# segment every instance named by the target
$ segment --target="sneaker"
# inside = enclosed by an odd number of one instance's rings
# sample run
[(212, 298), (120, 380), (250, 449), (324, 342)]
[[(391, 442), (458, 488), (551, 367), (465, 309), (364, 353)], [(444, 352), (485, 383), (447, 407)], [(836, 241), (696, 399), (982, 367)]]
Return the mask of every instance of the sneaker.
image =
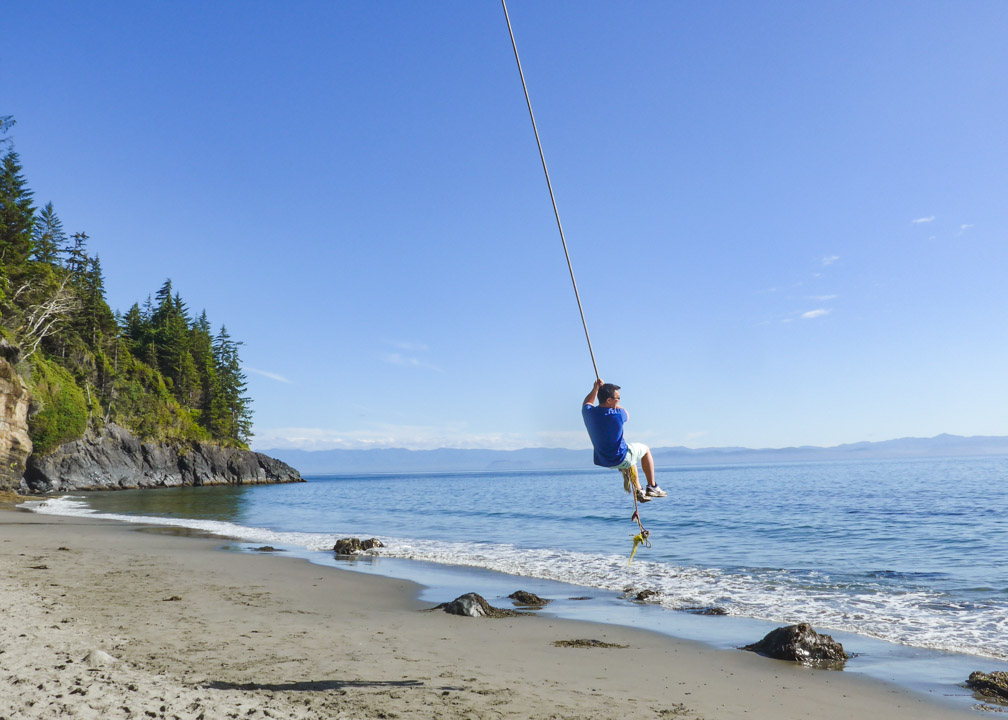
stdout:
[(660, 497), (666, 497), (668, 494), (656, 485), (654, 486), (648, 486), (646, 490), (646, 494), (649, 498)]
[(644, 492), (638, 489), (636, 492), (636, 498), (639, 503), (649, 502), (652, 498)]

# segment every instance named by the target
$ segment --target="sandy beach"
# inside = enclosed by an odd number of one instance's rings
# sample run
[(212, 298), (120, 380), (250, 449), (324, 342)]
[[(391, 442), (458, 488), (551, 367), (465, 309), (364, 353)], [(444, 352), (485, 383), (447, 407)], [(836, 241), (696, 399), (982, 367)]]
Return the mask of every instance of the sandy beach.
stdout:
[[(719, 650), (641, 630), (542, 617), (474, 619), (421, 611), (431, 605), (417, 602), (415, 585), (267, 554), (222, 552), (223, 539), (186, 537), (103, 521), (36, 515), (7, 507), (0, 514), (0, 600), (5, 612), (0, 637), (0, 718), (610, 718), (769, 719), (911, 718), (918, 720), (976, 716), (895, 687), (852, 674), (809, 669), (743, 652)], [(626, 647), (584, 648), (556, 646), (557, 640), (591, 639)]]

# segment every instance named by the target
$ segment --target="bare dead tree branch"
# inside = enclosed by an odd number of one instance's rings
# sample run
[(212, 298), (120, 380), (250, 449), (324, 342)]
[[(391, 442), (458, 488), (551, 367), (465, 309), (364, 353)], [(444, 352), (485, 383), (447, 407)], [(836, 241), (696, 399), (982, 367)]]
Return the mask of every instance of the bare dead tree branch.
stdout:
[[(36, 351), (42, 340), (53, 332), (56, 325), (80, 305), (79, 299), (72, 288), (67, 288), (70, 278), (68, 274), (49, 298), (27, 309), (23, 323), (16, 333), (18, 343), (23, 349), (23, 358), (27, 359)], [(23, 287), (18, 290), (19, 294), (27, 288)]]

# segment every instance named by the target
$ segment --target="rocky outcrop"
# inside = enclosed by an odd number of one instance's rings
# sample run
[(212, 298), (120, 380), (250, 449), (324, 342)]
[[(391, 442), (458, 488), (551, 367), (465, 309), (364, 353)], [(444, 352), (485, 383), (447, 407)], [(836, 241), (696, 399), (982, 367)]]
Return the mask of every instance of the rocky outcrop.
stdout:
[(848, 657), (841, 644), (828, 635), (820, 635), (807, 623), (779, 628), (769, 633), (760, 641), (742, 648), (771, 658), (795, 661), (808, 665), (830, 668), (841, 668)]
[(87, 434), (84, 438), (61, 446), (45, 457), (31, 456), (28, 461), (20, 491), (30, 493), (62, 492), (81, 490), (105, 490), (161, 487), (282, 483), (303, 481), (298, 471), (278, 460), (256, 452), (204, 443), (166, 443), (144, 442), (122, 427), (110, 423), (100, 432)]
[(32, 450), (32, 443), (28, 434), (27, 419), (30, 395), (26, 385), (13, 366), (17, 362), (18, 350), (0, 338), (0, 490), (17, 490), (26, 468), (27, 460)]
[(1008, 703), (1008, 672), (1000, 671), (995, 671), (991, 673), (986, 673), (979, 671), (971, 672), (966, 685), (987, 698), (992, 698), (1004, 703)]

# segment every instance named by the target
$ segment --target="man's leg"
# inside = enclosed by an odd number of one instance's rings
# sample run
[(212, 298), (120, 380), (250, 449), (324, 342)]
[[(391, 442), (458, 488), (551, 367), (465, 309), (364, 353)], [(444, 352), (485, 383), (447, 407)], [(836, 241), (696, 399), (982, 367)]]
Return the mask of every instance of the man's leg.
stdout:
[(648, 485), (653, 487), (657, 486), (655, 479), (654, 462), (649, 448), (648, 450), (641, 460), (641, 466), (647, 481)]

